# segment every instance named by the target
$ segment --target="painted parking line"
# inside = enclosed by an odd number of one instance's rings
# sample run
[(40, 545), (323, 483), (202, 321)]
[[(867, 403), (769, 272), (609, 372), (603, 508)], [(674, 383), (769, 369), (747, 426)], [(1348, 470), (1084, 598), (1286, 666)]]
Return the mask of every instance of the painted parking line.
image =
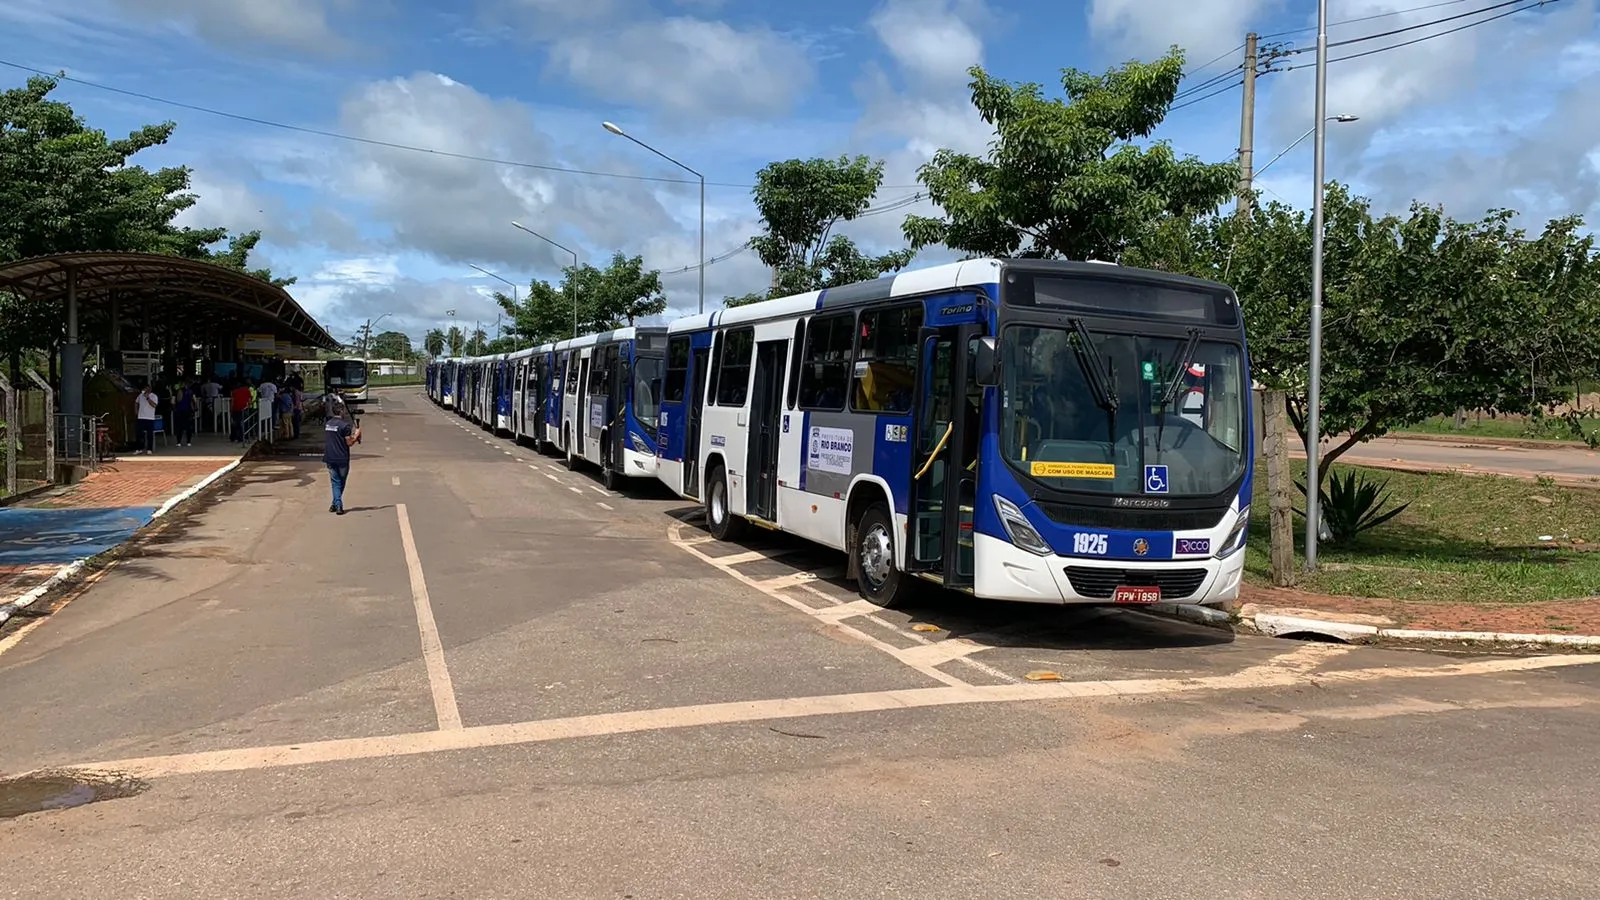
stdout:
[[(144, 779), (208, 773), (260, 770), (319, 763), (397, 757), (657, 731), (963, 705), (1049, 701), (1063, 702), (1148, 697), (1170, 697), (1229, 691), (1257, 691), (1273, 689), (1504, 674), (1597, 664), (1600, 656), (1583, 654), (1480, 660), (1451, 665), (1391, 666), (1317, 673), (1296, 672), (1290, 667), (1256, 667), (1231, 674), (1199, 677), (1047, 682), (975, 686), (970, 684), (746, 701), (737, 701), (586, 715), (454, 729), (124, 759), (69, 765), (52, 771), (117, 772)], [(1302, 715), (1349, 720), (1407, 714), (1442, 713), (1494, 707), (1493, 702), (1391, 704), (1307, 712)], [(1512, 706), (1580, 706), (1589, 701), (1579, 698), (1531, 698), (1506, 702)]]
[(406, 503), (396, 505), (398, 519), (430, 687), (434, 702), (438, 724), (441, 730), (461, 730), (462, 723), (452, 682), (444, 658), (442, 645), (432, 611), (423, 571), (411, 527)]

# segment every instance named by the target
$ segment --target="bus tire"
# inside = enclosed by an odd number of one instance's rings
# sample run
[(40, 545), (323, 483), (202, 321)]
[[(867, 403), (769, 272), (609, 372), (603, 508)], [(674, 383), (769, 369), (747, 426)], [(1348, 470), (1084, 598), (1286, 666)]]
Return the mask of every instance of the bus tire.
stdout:
[(601, 477), (602, 485), (607, 491), (617, 492), (620, 484), (620, 475), (616, 464), (609, 458), (612, 454), (606, 453), (607, 461), (601, 466)]
[(710, 470), (705, 493), (705, 513), (708, 530), (714, 538), (723, 541), (736, 541), (743, 535), (746, 523), (731, 513), (725, 468), (718, 463)]
[(902, 603), (910, 596), (913, 587), (912, 580), (898, 569), (895, 562), (896, 545), (893, 518), (887, 506), (880, 502), (873, 502), (864, 510), (855, 530), (852, 554), (855, 558), (853, 567), (860, 595), (873, 604), (887, 609)]
[(568, 439), (566, 443), (567, 448), (565, 452), (566, 456), (565, 464), (569, 471), (576, 471), (578, 468), (578, 457), (574, 451), (570, 431), (566, 433)]

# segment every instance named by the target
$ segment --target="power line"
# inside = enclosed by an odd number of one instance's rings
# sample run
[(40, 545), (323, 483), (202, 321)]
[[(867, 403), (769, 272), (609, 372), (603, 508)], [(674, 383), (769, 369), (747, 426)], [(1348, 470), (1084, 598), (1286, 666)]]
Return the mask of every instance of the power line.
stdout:
[(1211, 78), (1176, 92), (1173, 99), (1176, 101), (1205, 90), (1237, 74), (1242, 67), (1242, 65), (1222, 72)]
[[(871, 207), (854, 217), (853, 221), (906, 208), (926, 199), (926, 195), (920, 192), (886, 202), (876, 207)], [(738, 246), (706, 260), (705, 265), (709, 266), (724, 261), (740, 254), (751, 248), (750, 242)], [(698, 263), (658, 273), (663, 276), (671, 276), (694, 271), (699, 268)]]
[[(174, 100), (39, 69), (0, 58), (0, 65), (68, 82), (146, 101), (261, 126), (360, 144), (461, 160), (565, 174), (671, 184), (699, 184), (698, 179), (652, 176), (590, 170), (557, 165), (504, 159), (417, 146), (280, 122)], [(748, 184), (706, 181), (707, 186), (749, 189), (754, 185)]]
[[(1470, 28), (1479, 26), (1512, 15), (1541, 7), (1560, 0), (1537, 0), (1524, 6), (1514, 8), (1482, 20), (1467, 23), (1439, 32), (1391, 45), (1361, 52), (1349, 54), (1328, 60), (1329, 63), (1352, 60), (1438, 38)], [(1296, 69), (1313, 67), (1315, 63), (1303, 63), (1286, 67), (1282, 71), (1292, 71)]]
[[(1404, 27), (1330, 43), (1326, 46), (1331, 49), (1431, 27), (1443, 23), (1476, 16), (1484, 13), (1527, 2), (1527, 0), (1502, 0), (1502, 2), (1475, 10)], [(1285, 51), (1283, 55), (1294, 55), (1313, 51), (1315, 47), (1306, 47)]]
[[(1338, 21), (1329, 23), (1329, 27), (1351, 24), (1391, 17), (1408, 13), (1456, 5), (1468, 0), (1443, 0), (1443, 2), (1438, 2), (1397, 10)], [(1315, 32), (1315, 26), (1288, 30), (1260, 36), (1260, 39), (1265, 39), (1305, 33)]]
[(1243, 78), (1218, 89), (1170, 107), (1168, 113), (1174, 112), (1231, 91), (1242, 86)]
[(1243, 49), (1245, 45), (1242, 43), (1185, 73), (1185, 77), (1193, 77), (1208, 68), (1223, 60), (1232, 56), (1236, 53)]

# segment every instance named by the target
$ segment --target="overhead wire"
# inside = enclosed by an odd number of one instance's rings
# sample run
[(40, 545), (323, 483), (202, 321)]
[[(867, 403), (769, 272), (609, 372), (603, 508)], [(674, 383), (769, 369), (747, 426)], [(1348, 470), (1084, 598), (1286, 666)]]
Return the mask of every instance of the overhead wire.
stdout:
[[(1475, 22), (1470, 22), (1439, 32), (1426, 35), (1406, 41), (1357, 53), (1351, 53), (1328, 60), (1329, 63), (1351, 60), (1401, 48), (1455, 33), (1513, 15), (1560, 1), (1561, 0), (1534, 0), (1527, 4)], [(1296, 65), (1288, 66), (1281, 70), (1286, 72), (1298, 69), (1313, 67), (1315, 63), (1302, 63)]]
[[(887, 201), (880, 205), (867, 209), (848, 221), (853, 221), (906, 208), (926, 199), (926, 194), (922, 192), (913, 194)], [(732, 258), (750, 249), (750, 242), (746, 243), (707, 259), (704, 265), (709, 266)], [(691, 264), (676, 269), (660, 272), (661, 276), (671, 276), (696, 271), (700, 264)]]
[[(1408, 13), (1456, 5), (1469, 0), (1442, 0), (1442, 2), (1437, 2), (1396, 10), (1347, 19), (1329, 23), (1329, 27), (1334, 27), (1391, 17)], [(1258, 36), (1261, 40), (1305, 33), (1315, 33), (1315, 25)]]
[[(1326, 47), (1330, 49), (1382, 38), (1427, 28), (1448, 22), (1480, 15), (1484, 13), (1529, 2), (1529, 0), (1503, 0), (1496, 4), (1462, 13), (1390, 30), (1329, 43)], [(1313, 51), (1316, 47), (1303, 47), (1284, 51), (1283, 55), (1295, 55)], [(1492, 17), (1483, 21), (1493, 21)], [(1394, 46), (1405, 46), (1401, 44)]]

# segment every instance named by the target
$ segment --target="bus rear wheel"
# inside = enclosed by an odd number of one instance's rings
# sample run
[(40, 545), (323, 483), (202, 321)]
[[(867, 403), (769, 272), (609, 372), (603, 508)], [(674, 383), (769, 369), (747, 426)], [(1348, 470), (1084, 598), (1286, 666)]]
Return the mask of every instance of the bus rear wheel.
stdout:
[(895, 542), (893, 520), (887, 507), (881, 503), (873, 503), (864, 510), (855, 532), (855, 569), (859, 592), (863, 598), (880, 607), (891, 608), (904, 602), (913, 590), (912, 580), (899, 570), (895, 563)]
[(726, 473), (722, 465), (717, 465), (710, 471), (705, 496), (705, 512), (708, 530), (716, 539), (724, 541), (733, 541), (742, 536), (746, 523), (732, 514), (729, 506)]

